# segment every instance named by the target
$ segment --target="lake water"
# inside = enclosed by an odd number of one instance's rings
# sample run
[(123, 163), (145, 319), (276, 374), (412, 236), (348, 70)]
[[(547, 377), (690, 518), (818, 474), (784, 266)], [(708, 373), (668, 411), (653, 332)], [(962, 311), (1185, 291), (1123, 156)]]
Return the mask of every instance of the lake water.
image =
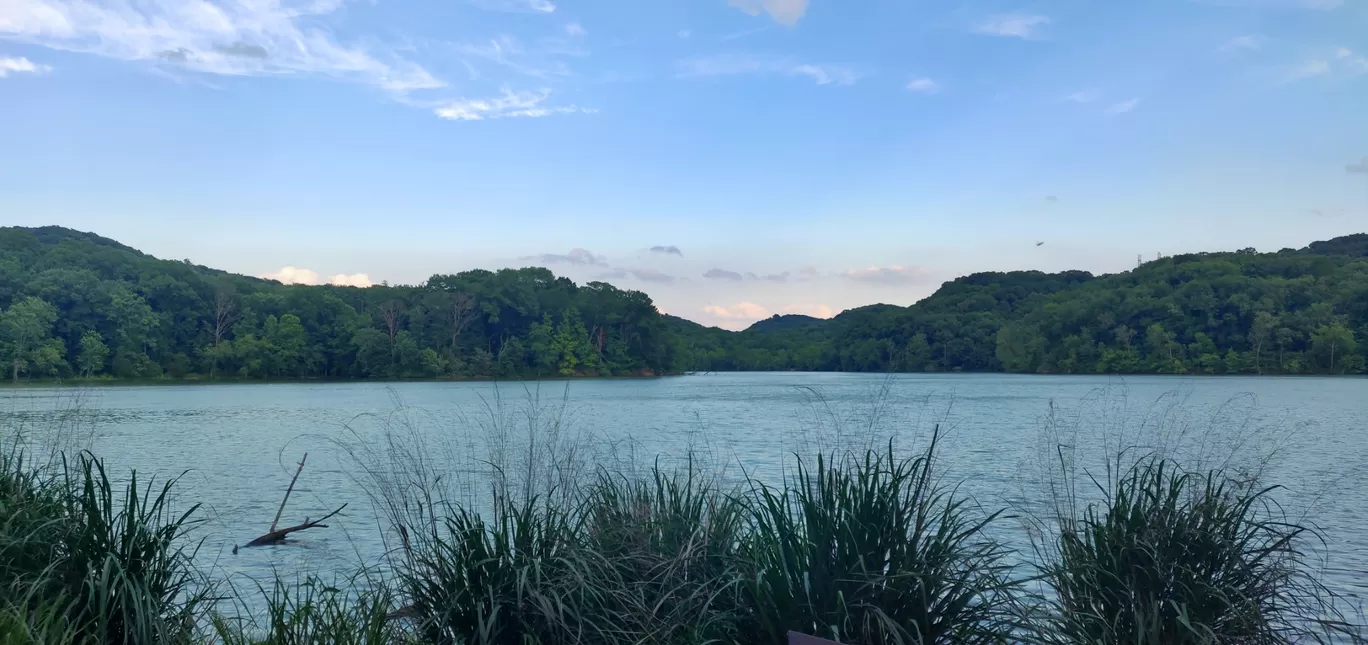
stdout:
[[(1333, 589), (1361, 601), (1368, 589), (1368, 380), (1324, 378), (1209, 378), (988, 375), (873, 375), (814, 373), (746, 373), (631, 380), (583, 380), (529, 384), (453, 383), (328, 383), (0, 389), (0, 437), (20, 429), (35, 443), (64, 428), (63, 445), (89, 445), (113, 472), (183, 476), (177, 491), (178, 504), (203, 503), (200, 560), (217, 575), (245, 584), (307, 571), (344, 572), (380, 561), (386, 547), (359, 463), (381, 467), (391, 438), (422, 442), (418, 455), (451, 474), (457, 489), (478, 504), (489, 459), (526, 471), (529, 427), (565, 446), (594, 444), (586, 459), (619, 467), (701, 451), (731, 478), (744, 471), (765, 482), (777, 480), (795, 451), (806, 454), (836, 446), (884, 445), (893, 437), (901, 448), (922, 447), (938, 424), (943, 433), (940, 474), (987, 509), (1039, 510), (1041, 471), (1059, 458), (1060, 445), (1077, 452), (1078, 467), (1102, 473), (1099, 454), (1110, 447), (1163, 448), (1192, 463), (1265, 466), (1265, 478), (1286, 487), (1280, 495), (1291, 511), (1320, 525), (1328, 544), (1326, 580)], [(307, 451), (309, 459), (280, 524), (289, 526), (347, 503), (348, 511), (286, 546), (230, 551), (267, 530), (298, 459)], [(1025, 552), (1024, 530), (1007, 520), (995, 530)]]

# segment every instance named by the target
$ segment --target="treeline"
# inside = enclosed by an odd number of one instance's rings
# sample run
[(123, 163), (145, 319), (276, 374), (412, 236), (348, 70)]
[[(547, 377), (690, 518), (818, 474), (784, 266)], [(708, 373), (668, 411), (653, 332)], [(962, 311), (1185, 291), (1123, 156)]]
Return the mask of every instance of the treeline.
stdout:
[(1274, 253), (1200, 253), (1162, 258), (1120, 274), (1096, 276), (1083, 271), (982, 273), (956, 279), (913, 306), (872, 305), (843, 312), (829, 321), (795, 315), (770, 318), (738, 334), (659, 314), (648, 295), (595, 281), (581, 286), (542, 267), (434, 275), (422, 285), (355, 287), (286, 285), (150, 256), (100, 236), (58, 228), (0, 228), (0, 365), (11, 379), (60, 377), (414, 378), (661, 374), (691, 371), (784, 370), (880, 372), (995, 371), (1053, 373), (1362, 374), (1368, 361), (1368, 234), (1353, 235)]
[(424, 285), (355, 287), (285, 285), (214, 270), (184, 262), (160, 260), (96, 235), (55, 227), (0, 229), (0, 362), (10, 378), (92, 376), (128, 378), (227, 376), (256, 379), (313, 377), (332, 378), (495, 377), (653, 374), (668, 370), (673, 361), (662, 318), (647, 295), (596, 282), (580, 286), (543, 268), (468, 271), (453, 275), (433, 275)]
[(931, 297), (909, 307), (878, 305), (850, 310), (826, 321), (800, 316), (774, 317), (738, 334), (709, 329), (673, 318), (672, 329), (683, 338), (681, 357), (693, 370), (948, 371), (1070, 373), (1271, 374), (1351, 374), (1364, 372), (1368, 356), (1368, 235), (1358, 234), (1312, 244), (1307, 249), (1261, 254), (1252, 249), (1229, 253), (1204, 253), (1165, 257), (1124, 273), (1096, 277), (1083, 271), (1046, 274), (1035, 271), (975, 274), (947, 283)]

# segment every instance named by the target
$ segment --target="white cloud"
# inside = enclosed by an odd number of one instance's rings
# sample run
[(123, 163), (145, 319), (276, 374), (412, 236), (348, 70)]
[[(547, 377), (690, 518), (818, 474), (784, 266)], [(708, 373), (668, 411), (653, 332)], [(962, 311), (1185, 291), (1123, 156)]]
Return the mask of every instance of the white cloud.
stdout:
[(809, 0), (728, 0), (729, 5), (753, 16), (757, 16), (763, 11), (778, 23), (790, 26), (794, 25), (804, 16)]
[(1218, 50), (1225, 53), (1232, 53), (1242, 51), (1251, 51), (1260, 49), (1263, 46), (1264, 40), (1261, 36), (1255, 35), (1242, 35), (1230, 39), (1223, 44)]
[(735, 305), (726, 307), (711, 305), (704, 307), (704, 312), (720, 319), (739, 320), (757, 320), (771, 315), (769, 310), (762, 306), (751, 302), (740, 302)]
[(1094, 90), (1088, 89), (1074, 92), (1064, 97), (1064, 101), (1076, 103), (1090, 103), (1100, 99), (1100, 93)]
[(1134, 110), (1140, 102), (1140, 98), (1134, 98), (1115, 103), (1109, 106), (1106, 110), (1107, 114), (1118, 115), (1128, 113)]
[(556, 106), (544, 105), (550, 94), (550, 90), (544, 89), (539, 92), (516, 92), (505, 87), (501, 96), (484, 99), (464, 99), (439, 103), (433, 108), (439, 118), (450, 120), (473, 121), (509, 118), (533, 118), (572, 113), (592, 113), (597, 110), (582, 108), (574, 105)]
[(343, 274), (333, 275), (328, 278), (328, 284), (336, 286), (348, 286), (366, 288), (374, 285), (374, 283), (367, 274), (358, 273), (349, 275)]
[(991, 17), (974, 28), (974, 32), (987, 35), (1028, 39), (1036, 36), (1039, 29), (1051, 22), (1051, 18), (1040, 15), (1018, 14), (999, 14)]
[(929, 78), (923, 77), (913, 77), (905, 87), (906, 90), (914, 92), (929, 94), (937, 93), (940, 89), (938, 83)]
[(286, 266), (278, 271), (259, 275), (261, 279), (274, 280), (288, 285), (295, 284), (314, 285), (319, 284), (320, 277), (317, 272), (307, 269), (298, 268), (291, 266)]
[(796, 304), (787, 306), (783, 309), (783, 313), (805, 315), (817, 318), (831, 318), (837, 313), (832, 307), (822, 304)]
[(692, 35), (692, 30), (686, 29), (682, 29), (678, 31), (677, 36), (681, 39), (689, 39)]
[(563, 28), (566, 34), (573, 37), (582, 37), (587, 35), (587, 30), (578, 23), (569, 23)]
[(922, 282), (931, 276), (932, 272), (928, 267), (893, 265), (886, 267), (873, 266), (862, 269), (849, 270), (842, 273), (841, 277), (861, 282), (891, 285), (896, 285)]
[(399, 93), (443, 87), (444, 83), (416, 64), (378, 46), (349, 46), (338, 41), (321, 23), (342, 5), (341, 0), (254, 0), (250, 1), (172, 0), (123, 1), (98, 4), (85, 0), (3, 0), (0, 4), (0, 37), (61, 50), (92, 54), (121, 60), (157, 62), (204, 73), (227, 75), (315, 75), (363, 83)]
[(546, 0), (472, 0), (475, 5), (488, 10), (522, 13), (552, 13), (557, 9), (556, 5)]
[(705, 77), (755, 74), (760, 75), (779, 75), (810, 78), (819, 85), (852, 85), (860, 78), (859, 73), (848, 67), (838, 65), (797, 63), (788, 59), (736, 54), (723, 54), (682, 60), (677, 63), (678, 77)]
[(743, 281), (744, 277), (741, 273), (718, 268), (713, 268), (703, 274), (704, 278), (715, 280)]
[(51, 70), (49, 66), (36, 64), (24, 57), (0, 57), (0, 78), (6, 78), (9, 74), (14, 73), (42, 74)]
[(1368, 73), (1368, 57), (1358, 54), (1347, 48), (1341, 47), (1336, 50), (1336, 59), (1345, 66), (1351, 73)]

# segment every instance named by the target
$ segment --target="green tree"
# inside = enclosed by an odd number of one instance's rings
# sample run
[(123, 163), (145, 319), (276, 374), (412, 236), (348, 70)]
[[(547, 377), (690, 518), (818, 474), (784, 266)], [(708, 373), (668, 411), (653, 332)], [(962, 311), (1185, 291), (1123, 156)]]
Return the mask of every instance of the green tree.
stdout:
[(0, 315), (0, 352), (11, 371), (12, 379), (17, 381), (21, 373), (31, 371), (46, 374), (56, 367), (56, 361), (60, 361), (61, 352), (49, 343), (54, 325), (58, 318), (57, 308), (40, 299), (30, 296), (16, 302)]
[(1256, 373), (1262, 374), (1263, 357), (1263, 350), (1273, 339), (1279, 324), (1279, 319), (1268, 312), (1261, 311), (1255, 314), (1248, 337), (1248, 341), (1253, 351), (1253, 356)]
[(1340, 324), (1320, 326), (1311, 336), (1311, 352), (1318, 365), (1322, 366), (1326, 371), (1335, 372), (1338, 359), (1342, 371), (1345, 358), (1353, 353), (1358, 347), (1352, 330)]
[(88, 378), (103, 371), (105, 363), (111, 352), (98, 332), (91, 331), (84, 334), (81, 339), (79, 352), (76, 361), (81, 375)]

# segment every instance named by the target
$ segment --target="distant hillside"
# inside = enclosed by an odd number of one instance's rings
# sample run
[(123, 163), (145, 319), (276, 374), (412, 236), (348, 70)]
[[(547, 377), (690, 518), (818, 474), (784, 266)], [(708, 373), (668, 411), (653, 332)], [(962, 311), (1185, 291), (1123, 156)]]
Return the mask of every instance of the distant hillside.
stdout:
[(674, 329), (685, 339), (681, 353), (692, 370), (732, 370), (963, 371), (1225, 373), (1360, 373), (1364, 369), (1368, 332), (1368, 234), (1356, 234), (1311, 244), (1304, 249), (1262, 254), (1252, 251), (1179, 255), (1147, 263), (1134, 270), (1100, 277), (1079, 270), (1050, 274), (1034, 271), (977, 273), (948, 282), (930, 296), (910, 306), (874, 305), (845, 311), (831, 319), (791, 326), (770, 324), (771, 319), (740, 333), (693, 326)]
[(580, 285), (541, 268), (470, 271), (454, 275), (435, 275), (422, 285), (367, 288), (293, 285), (222, 272), (182, 261), (161, 260), (97, 235), (58, 227), (0, 229), (0, 365), (11, 379), (34, 377), (110, 376), (120, 378), (230, 377), (256, 379), (307, 378), (509, 377), (664, 373), (673, 367), (672, 338), (648, 295), (599, 283)]
[(776, 315), (766, 319), (760, 320), (748, 327), (746, 331), (754, 333), (766, 333), (787, 331), (824, 324), (822, 319), (804, 315)]
[(298, 378), (521, 377), (559, 375), (650, 374), (702, 370), (958, 371), (1281, 374), (1364, 372), (1368, 349), (1368, 234), (1346, 236), (1276, 253), (1238, 252), (1186, 254), (1157, 260), (1119, 274), (1096, 276), (1083, 271), (980, 273), (958, 278), (912, 306), (877, 304), (847, 310), (828, 320), (796, 315), (770, 317), (741, 332), (724, 331), (658, 312), (648, 295), (598, 282), (578, 285), (541, 267), (435, 275), (422, 285), (369, 287), (293, 286), (154, 257), (98, 235), (56, 227), (0, 228), (0, 364), (11, 378), (94, 376), (125, 378)]

